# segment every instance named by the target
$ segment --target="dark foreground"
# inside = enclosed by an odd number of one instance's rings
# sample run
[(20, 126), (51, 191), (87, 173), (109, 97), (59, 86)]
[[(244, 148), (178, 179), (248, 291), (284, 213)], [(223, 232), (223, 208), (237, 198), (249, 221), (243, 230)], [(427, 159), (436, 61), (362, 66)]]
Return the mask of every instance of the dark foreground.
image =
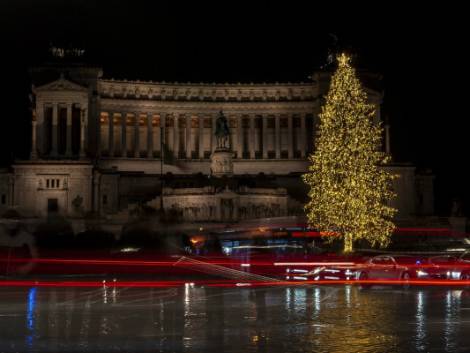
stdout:
[(424, 287), (406, 289), (387, 287), (362, 289), (357, 286), (302, 286), (258, 288), (215, 288), (188, 285), (174, 288), (0, 288), (0, 352), (363, 352), (470, 352), (470, 290)]

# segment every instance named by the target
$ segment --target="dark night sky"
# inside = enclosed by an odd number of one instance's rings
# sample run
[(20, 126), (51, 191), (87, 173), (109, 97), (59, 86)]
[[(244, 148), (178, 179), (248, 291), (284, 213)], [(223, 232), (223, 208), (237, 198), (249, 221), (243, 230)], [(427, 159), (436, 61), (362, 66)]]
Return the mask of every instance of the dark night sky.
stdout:
[(357, 55), (356, 64), (363, 68), (382, 73), (385, 93), (384, 108), (392, 124), (392, 151), (396, 161), (410, 161), (421, 167), (431, 167), (436, 176), (437, 211), (444, 216), (449, 212), (451, 198), (457, 197), (463, 200), (468, 214), (470, 201), (468, 188), (466, 122), (469, 117), (464, 105), (467, 101), (469, 72), (465, 53), (469, 49), (465, 31), (466, 11), (447, 2), (446, 8), (428, 3), (413, 7), (393, 1), (388, 6), (372, 1), (358, 8), (352, 6), (342, 7), (339, 1), (328, 7), (319, 2), (229, 1), (208, 2), (146, 1), (80, 1), (76, 0), (38, 1), (7, 0), (0, 3), (0, 22), (2, 39), (2, 69), (3, 105), (0, 159), (5, 166), (12, 157), (27, 156), (29, 145), (28, 86), (28, 66), (42, 61), (51, 41), (58, 44), (78, 46), (86, 49), (89, 60), (103, 66), (106, 77), (149, 80), (186, 81), (285, 81), (308, 80), (307, 76), (325, 61), (326, 53), (331, 43), (329, 32), (338, 35), (341, 46), (351, 48)]

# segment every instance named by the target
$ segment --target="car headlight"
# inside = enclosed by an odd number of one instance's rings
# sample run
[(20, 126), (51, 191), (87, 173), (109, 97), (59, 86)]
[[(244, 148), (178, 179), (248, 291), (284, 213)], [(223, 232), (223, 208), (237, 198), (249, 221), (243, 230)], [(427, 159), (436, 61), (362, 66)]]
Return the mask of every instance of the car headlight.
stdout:
[(131, 252), (137, 252), (141, 249), (140, 248), (128, 247), (124, 247), (126, 248), (122, 248), (121, 247), (120, 252), (128, 253)]
[(290, 271), (293, 273), (305, 273), (309, 272), (307, 270), (299, 269), (294, 269)]
[(428, 276), (428, 273), (425, 271), (421, 270), (417, 270), (417, 276), (420, 277), (424, 277)]
[(451, 278), (455, 280), (461, 279), (460, 278), (461, 272), (459, 271), (452, 271), (451, 274)]

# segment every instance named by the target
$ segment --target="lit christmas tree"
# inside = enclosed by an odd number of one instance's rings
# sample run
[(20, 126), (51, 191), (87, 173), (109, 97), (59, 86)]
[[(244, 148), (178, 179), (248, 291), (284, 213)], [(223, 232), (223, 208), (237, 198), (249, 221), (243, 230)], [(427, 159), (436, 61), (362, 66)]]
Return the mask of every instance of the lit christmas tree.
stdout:
[(309, 225), (320, 230), (327, 236), (342, 236), (344, 240), (344, 252), (352, 252), (354, 240), (365, 239), (373, 246), (386, 246), (395, 227), (392, 220), (396, 210), (388, 205), (395, 195), (392, 191), (392, 180), (396, 177), (381, 167), (389, 161), (389, 157), (381, 150), (382, 126), (373, 122), (374, 110), (372, 105), (367, 103), (367, 95), (363, 89), (354, 69), (350, 64), (350, 58), (344, 53), (338, 56), (338, 68), (332, 77), (329, 91), (321, 113), (315, 151), (310, 157), (311, 165), (307, 174), (303, 175), (303, 179), (310, 187), (309, 196), (310, 200), (305, 207)]

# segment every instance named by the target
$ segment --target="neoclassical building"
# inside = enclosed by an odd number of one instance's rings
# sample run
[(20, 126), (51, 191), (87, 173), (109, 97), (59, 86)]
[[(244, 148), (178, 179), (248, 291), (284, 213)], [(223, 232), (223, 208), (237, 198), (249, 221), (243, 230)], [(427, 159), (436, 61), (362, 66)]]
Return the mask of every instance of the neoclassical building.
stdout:
[[(307, 170), (309, 153), (313, 151), (318, 114), (329, 85), (330, 72), (315, 72), (309, 82), (285, 83), (182, 83), (116, 80), (104, 77), (101, 68), (75, 64), (56, 63), (33, 68), (31, 72), (33, 84), (31, 155), (29, 160), (16, 161), (12, 168), (0, 173), (1, 208), (15, 208), (22, 214), (37, 217), (56, 212), (69, 217), (81, 217), (92, 211), (104, 217), (123, 214), (137, 205), (145, 204), (157, 208), (174, 209), (183, 219), (197, 221), (234, 221), (251, 218), (292, 215), (299, 213), (307, 195), (299, 176)], [(391, 169), (402, 176), (394, 183), (398, 197), (395, 202), (401, 218), (433, 213), (432, 175), (418, 175), (412, 165), (390, 165)], [(215, 125), (220, 111), (226, 117), (229, 128), (230, 156), (220, 162), (216, 154)], [(381, 121), (382, 93), (366, 86), (370, 102), (376, 106), (376, 122)], [(216, 164), (227, 164), (224, 170), (214, 170)]]

